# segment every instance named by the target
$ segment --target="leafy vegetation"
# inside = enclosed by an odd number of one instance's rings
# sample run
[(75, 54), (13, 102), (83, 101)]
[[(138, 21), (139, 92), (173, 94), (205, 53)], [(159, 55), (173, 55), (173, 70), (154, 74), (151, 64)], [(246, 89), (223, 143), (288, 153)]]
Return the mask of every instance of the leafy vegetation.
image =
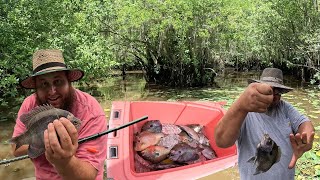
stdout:
[(238, 70), (260, 69), (269, 66), (279, 67), (287, 72), (300, 77), (305, 81), (318, 82), (320, 78), (319, 67), (320, 31), (319, 24), (319, 4), (317, 0), (310, 1), (270, 0), (266, 1), (248, 0), (236, 0), (232, 1), (222, 0), (148, 0), (144, 1), (138, 0), (86, 1), (78, 0), (67, 1), (63, 0), (54, 1), (50, 0), (39, 1), (35, 0), (9, 0), (0, 2), (0, 110), (21, 103), (22, 98), (31, 92), (18, 88), (18, 82), (31, 72), (31, 56), (36, 49), (45, 48), (58, 48), (64, 51), (66, 60), (69, 66), (83, 69), (87, 73), (83, 82), (88, 82), (111, 75), (109, 70), (130, 67), (139, 67), (145, 71), (145, 78), (147, 82), (174, 87), (189, 87), (215, 85), (216, 75), (223, 71), (225, 67), (232, 67)]

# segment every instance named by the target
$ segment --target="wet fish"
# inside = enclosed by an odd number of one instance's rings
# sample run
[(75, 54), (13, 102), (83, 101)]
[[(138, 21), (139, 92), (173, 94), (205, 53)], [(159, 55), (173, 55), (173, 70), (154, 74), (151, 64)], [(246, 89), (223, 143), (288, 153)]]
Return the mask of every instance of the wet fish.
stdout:
[(188, 124), (187, 126), (194, 130), (195, 132), (200, 133), (200, 130), (201, 132), (204, 126), (199, 124)]
[(182, 130), (177, 125), (169, 124), (163, 124), (162, 127), (162, 133), (167, 134), (179, 134)]
[(272, 140), (268, 134), (264, 134), (262, 139), (260, 143), (257, 146), (257, 150), (256, 155), (248, 160), (248, 162), (250, 162), (254, 163), (255, 166), (256, 164), (256, 171), (254, 174), (254, 175), (266, 172), (267, 171), (276, 163), (279, 162), (279, 161), (281, 157), (281, 151), (279, 146)]
[(209, 146), (210, 144), (209, 145), (209, 140), (204, 134), (200, 133), (198, 133), (199, 137), (199, 143), (205, 145)]
[(199, 142), (192, 138), (184, 131), (183, 131), (179, 134), (180, 138), (180, 141), (185, 143), (189, 145), (190, 145), (190, 146), (195, 148), (199, 146)]
[(149, 171), (154, 170), (150, 167), (151, 163), (148, 161), (147, 161), (141, 157), (141, 156), (136, 153), (135, 154), (134, 158), (135, 160), (135, 171), (139, 173), (144, 172), (151, 172)]
[(141, 132), (146, 131), (152, 132), (155, 133), (160, 133), (162, 130), (162, 125), (160, 121), (158, 120), (150, 120), (145, 123), (144, 124), (141, 129)]
[(205, 158), (211, 160), (213, 159), (217, 157), (217, 156), (214, 150), (209, 146), (205, 145), (201, 145), (200, 147), (204, 149), (201, 151), (201, 152), (204, 157), (207, 157)]
[(198, 134), (194, 130), (189, 127), (185, 125), (179, 125), (180, 128), (184, 131), (193, 139), (199, 142), (200, 139)]
[(160, 139), (164, 137), (164, 134), (162, 133), (153, 133), (148, 131), (144, 131), (142, 132), (136, 136), (135, 143), (135, 148), (134, 146), (135, 151), (141, 151), (149, 147), (150, 146), (155, 145), (159, 143)]
[(157, 145), (165, 147), (169, 149), (170, 150), (177, 144), (180, 142), (180, 138), (179, 135), (173, 134), (169, 134), (171, 135), (167, 135), (162, 138)]
[(200, 156), (199, 155), (199, 149), (191, 147), (191, 146), (185, 143), (180, 143), (176, 145), (171, 149), (169, 156), (170, 159), (178, 163), (189, 163), (187, 162), (198, 160)]
[(44, 132), (47, 128), (48, 124), (61, 117), (64, 117), (70, 120), (74, 126), (75, 126), (78, 130), (82, 122), (78, 119), (71, 113), (65, 110), (59, 109), (54, 107), (50, 105), (43, 105), (35, 108), (28, 113), (20, 116), (21, 122), (25, 125), (27, 130), (22, 134), (9, 140), (9, 142), (16, 144), (16, 149), (25, 144), (29, 144), (28, 152), (29, 158), (36, 158), (44, 153), (45, 149), (44, 142), (44, 138), (43, 136)]
[(170, 152), (170, 150), (169, 149), (162, 146), (151, 146), (145, 149), (146, 150), (141, 151), (141, 156), (145, 159), (154, 163), (158, 163), (167, 158), (167, 156)]
[(197, 160), (193, 161), (187, 162), (187, 164), (192, 164), (206, 161), (207, 159), (205, 156), (200, 153), (199, 156), (199, 158)]

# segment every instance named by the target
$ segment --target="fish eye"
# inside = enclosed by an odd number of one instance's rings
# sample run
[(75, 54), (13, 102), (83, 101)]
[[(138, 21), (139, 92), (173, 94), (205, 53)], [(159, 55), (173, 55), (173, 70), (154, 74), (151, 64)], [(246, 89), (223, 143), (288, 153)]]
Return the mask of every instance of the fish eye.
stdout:
[(160, 153), (159, 152), (155, 152), (155, 156), (160, 156)]

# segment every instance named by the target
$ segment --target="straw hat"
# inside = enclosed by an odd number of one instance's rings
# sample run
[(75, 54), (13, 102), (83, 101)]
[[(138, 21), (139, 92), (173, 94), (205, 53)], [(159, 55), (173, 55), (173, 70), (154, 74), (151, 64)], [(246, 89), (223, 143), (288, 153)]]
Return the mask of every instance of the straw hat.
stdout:
[(283, 84), (283, 74), (281, 70), (276, 68), (267, 68), (265, 69), (264, 69), (261, 76), (260, 75), (260, 80), (248, 79), (248, 83), (256, 82), (269, 84), (269, 85), (273, 87), (280, 88), (282, 89), (284, 93), (286, 93), (294, 89)]
[(46, 49), (44, 50), (39, 50), (34, 53), (32, 61), (33, 61), (33, 74), (20, 82), (20, 85), (25, 88), (30, 89), (34, 89), (35, 87), (35, 82), (34, 77), (37, 76), (53, 72), (62, 71), (69, 71), (68, 76), (68, 80), (72, 82), (75, 81), (79, 80), (84, 76), (84, 72), (82, 70), (76, 69), (68, 69), (64, 61), (62, 51), (54, 49)]

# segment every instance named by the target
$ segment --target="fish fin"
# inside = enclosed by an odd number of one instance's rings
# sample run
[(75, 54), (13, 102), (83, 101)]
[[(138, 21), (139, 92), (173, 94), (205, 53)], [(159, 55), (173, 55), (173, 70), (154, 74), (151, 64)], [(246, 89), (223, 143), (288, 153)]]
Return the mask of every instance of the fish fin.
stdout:
[(27, 127), (28, 127), (30, 123), (29, 123), (30, 121), (33, 117), (41, 112), (52, 109), (53, 109), (55, 108), (51, 105), (47, 104), (48, 105), (44, 105), (38, 106), (34, 108), (30, 111), (27, 113), (21, 115), (20, 117), (20, 121)]
[(247, 162), (254, 163), (255, 163), (256, 157), (254, 156), (250, 158)]
[(261, 173), (263, 171), (261, 171), (257, 169), (256, 169), (255, 173), (252, 175), (256, 175)]
[(29, 157), (33, 159), (36, 158), (45, 152), (45, 148), (43, 147), (39, 147), (41, 148), (31, 145), (33, 144), (30, 144), (28, 149), (28, 153)]
[[(34, 136), (32, 137), (32, 141), (29, 145), (28, 152), (29, 157), (32, 158), (36, 158), (45, 152), (45, 149), (43, 133), (42, 133), (38, 136)], [(38, 140), (41, 139), (40, 141)]]
[(23, 145), (28, 143), (25, 142), (25, 135), (23, 134), (20, 135), (12, 138), (8, 141), (10, 144), (16, 144), (16, 149), (17, 149)]

